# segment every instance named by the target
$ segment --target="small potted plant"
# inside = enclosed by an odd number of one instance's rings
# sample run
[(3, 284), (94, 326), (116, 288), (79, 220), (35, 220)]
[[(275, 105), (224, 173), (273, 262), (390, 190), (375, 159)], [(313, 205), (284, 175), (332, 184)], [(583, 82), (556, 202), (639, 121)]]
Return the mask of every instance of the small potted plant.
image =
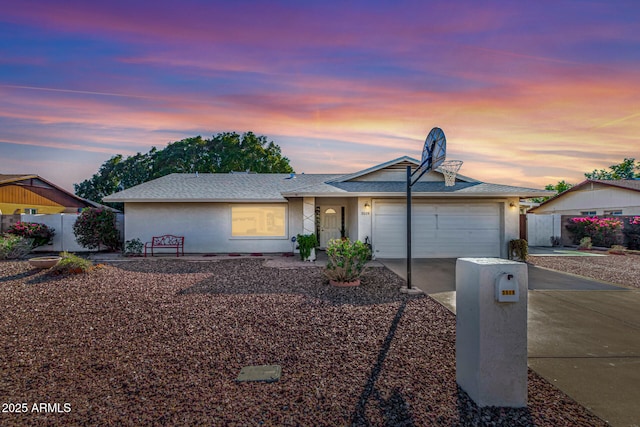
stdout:
[(329, 241), (326, 251), (328, 258), (325, 274), (330, 279), (330, 283), (335, 286), (360, 286), (360, 278), (371, 255), (369, 247), (360, 241), (356, 241), (352, 242), (348, 239), (333, 239)]
[(298, 234), (296, 238), (297, 243), (299, 248), (301, 259), (304, 261), (315, 261), (316, 258), (315, 249), (318, 245), (318, 241), (315, 234), (308, 234), (304, 235)]

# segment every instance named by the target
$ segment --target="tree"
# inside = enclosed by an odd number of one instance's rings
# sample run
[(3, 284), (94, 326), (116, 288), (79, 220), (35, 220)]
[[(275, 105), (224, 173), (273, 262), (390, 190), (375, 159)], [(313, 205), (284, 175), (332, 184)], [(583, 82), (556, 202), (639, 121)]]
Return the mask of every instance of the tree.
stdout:
[(619, 164), (609, 166), (609, 170), (599, 169), (601, 170), (594, 170), (591, 172), (585, 173), (585, 177), (589, 179), (602, 180), (616, 180), (640, 178), (640, 161), (636, 165), (635, 158), (625, 158), (623, 162)]
[(554, 185), (555, 184), (548, 184), (545, 186), (545, 190), (554, 191), (557, 193), (553, 196), (549, 196), (530, 199), (535, 203), (541, 203), (573, 187), (574, 184), (568, 183), (564, 180), (558, 182)]
[[(280, 147), (263, 136), (257, 136), (250, 131), (241, 135), (234, 132), (224, 132), (205, 140), (200, 136), (188, 138), (168, 144), (164, 149), (158, 150), (154, 147), (146, 154), (139, 153), (125, 158), (120, 154), (114, 156), (102, 164), (98, 172), (89, 179), (74, 185), (76, 195), (100, 203), (105, 196), (172, 173), (223, 173), (248, 170), (259, 173), (289, 173), (293, 171), (288, 158), (282, 156)], [(111, 204), (111, 206), (122, 208), (121, 204)]]

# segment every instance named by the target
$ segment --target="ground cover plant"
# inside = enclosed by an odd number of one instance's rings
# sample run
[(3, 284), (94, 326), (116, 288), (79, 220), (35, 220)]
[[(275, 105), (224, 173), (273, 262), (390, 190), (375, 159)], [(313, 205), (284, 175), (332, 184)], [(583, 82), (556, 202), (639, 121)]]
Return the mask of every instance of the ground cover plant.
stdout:
[[(400, 294), (397, 289), (404, 283), (386, 268), (368, 268), (358, 289), (330, 287), (320, 267), (282, 269), (265, 267), (259, 258), (193, 262), (166, 259), (150, 261), (124, 261), (84, 275), (52, 276), (32, 268), (24, 261), (0, 261), (0, 318), (3, 344), (0, 348), (0, 397), (2, 401), (59, 403), (60, 412), (0, 413), (0, 426), (81, 425), (275, 425), (354, 426), (401, 425), (603, 426), (607, 425), (530, 370), (528, 408), (518, 409), (477, 408), (455, 384), (455, 316), (429, 297)], [(283, 377), (275, 383), (237, 383), (235, 379), (243, 365), (281, 364)]]
[(52, 275), (78, 274), (85, 273), (92, 270), (94, 267), (93, 262), (71, 253), (67, 252), (60, 253), (61, 260), (47, 272)]
[(2, 235), (0, 233), (0, 260), (9, 259), (20, 259), (26, 257), (31, 251), (33, 247), (32, 241), (23, 237), (10, 234)]

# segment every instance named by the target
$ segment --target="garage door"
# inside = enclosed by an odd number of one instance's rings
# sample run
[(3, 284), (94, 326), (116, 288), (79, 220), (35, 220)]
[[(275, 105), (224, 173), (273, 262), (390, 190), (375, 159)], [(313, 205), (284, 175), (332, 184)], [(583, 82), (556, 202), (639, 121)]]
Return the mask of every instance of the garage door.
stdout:
[[(412, 214), (412, 254), (414, 258), (494, 257), (500, 257), (501, 225), (499, 203), (428, 203), (414, 200)], [(373, 200), (373, 247), (376, 258), (406, 258), (406, 206), (405, 202), (381, 201)]]

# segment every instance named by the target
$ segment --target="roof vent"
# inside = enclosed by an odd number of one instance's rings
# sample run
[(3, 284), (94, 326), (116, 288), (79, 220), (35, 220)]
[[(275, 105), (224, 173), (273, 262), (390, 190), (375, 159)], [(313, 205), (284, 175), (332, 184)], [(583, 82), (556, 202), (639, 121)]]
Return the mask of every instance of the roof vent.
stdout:
[(286, 179), (295, 179), (296, 177), (295, 173), (290, 173), (289, 177), (284, 178)]

